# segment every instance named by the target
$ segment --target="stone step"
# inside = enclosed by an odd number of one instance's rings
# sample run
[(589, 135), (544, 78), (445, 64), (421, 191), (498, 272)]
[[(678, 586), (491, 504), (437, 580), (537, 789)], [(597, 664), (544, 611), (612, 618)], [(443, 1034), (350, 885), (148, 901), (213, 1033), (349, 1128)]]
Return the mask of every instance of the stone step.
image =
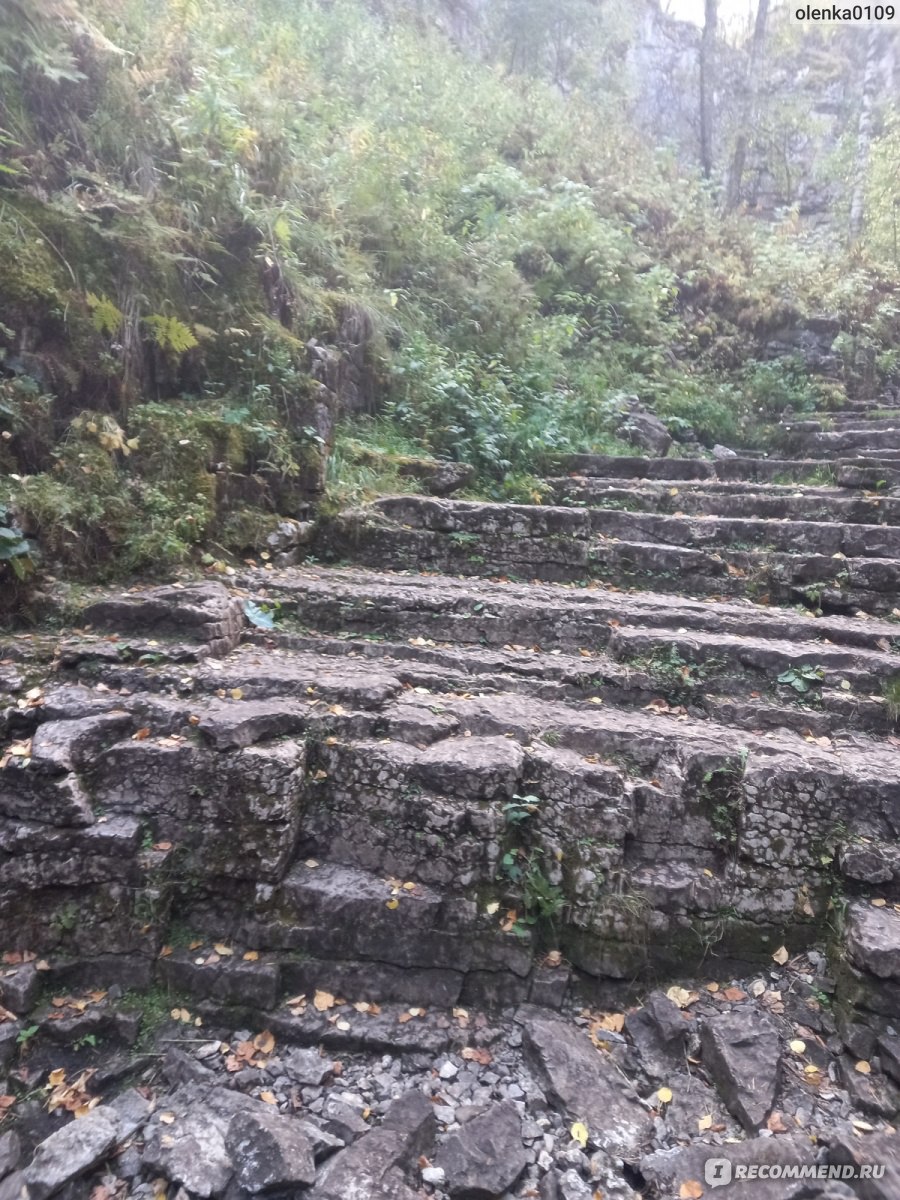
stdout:
[[(891, 844), (900, 808), (894, 742), (822, 725), (867, 682), (891, 678), (890, 622), (833, 618), (606, 590), (490, 583), (317, 567), (299, 571), (258, 571), (235, 581), (241, 598), (264, 585), (283, 619), (294, 614), (318, 634), (263, 632), (219, 658), (107, 660), (108, 638), (78, 636), (60, 656), (34, 710), (25, 770), (83, 797), (77, 811), (48, 813), (42, 794), (18, 793), (18, 806), (0, 820), (0, 938), (38, 951), (162, 955), (164, 977), (192, 989), (187, 955), (162, 952), (170, 922), (233, 938), (262, 956), (258, 979), (251, 962), (218, 984), (220, 998), (274, 997), (278, 986), (308, 987), (302, 964), (330, 960), (361, 978), (368, 962), (389, 990), (430, 978), (434, 997), (533, 997), (536, 950), (556, 949), (590, 980), (642, 978), (721, 956), (722, 961), (770, 963), (774, 946), (802, 949), (825, 935), (838, 883), (851, 896), (900, 897), (900, 882), (867, 865), (859, 846)], [(823, 666), (827, 685), (806, 714), (772, 682), (793, 666)], [(703, 697), (692, 705), (633, 694), (660, 681), (642, 657)], [(599, 666), (607, 694), (591, 694)], [(551, 522), (584, 515), (555, 509)], [(742, 694), (756, 677), (761, 695)]]
[(275, 572), (253, 571), (240, 578), (240, 585), (276, 601), (304, 625), (323, 632), (394, 639), (421, 638), (463, 645), (494, 647), (523, 643), (550, 650), (595, 651), (607, 647), (614, 630), (630, 626), (675, 631), (698, 631), (801, 642), (825, 640), (835, 645), (894, 653), (891, 643), (900, 633), (895, 622), (863, 617), (821, 616), (790, 609), (779, 609), (747, 601), (710, 603), (691, 598), (651, 591), (625, 592), (594, 583), (586, 588), (570, 584), (521, 583), (423, 573), (401, 573), (353, 568), (306, 567)]
[(797, 420), (793, 419), (781, 422), (778, 429), (786, 434), (805, 434), (825, 432), (867, 432), (900, 428), (900, 410), (896, 410), (887, 416), (883, 415), (887, 410), (875, 409), (861, 412), (845, 411)]
[(900, 558), (900, 529), (880, 524), (844, 525), (826, 521), (771, 520), (753, 516), (699, 518), (601, 508), (572, 509), (567, 507), (483, 504), (479, 502), (436, 500), (419, 497), (389, 497), (373, 502), (366, 511), (384, 517), (405, 529), (415, 529), (453, 537), (462, 550), (475, 543), (472, 538), (488, 542), (491, 538), (509, 535), (524, 539), (554, 538), (589, 539), (595, 536), (624, 541), (699, 548), (716, 547), (806, 553), (892, 559)]
[(803, 666), (821, 669), (824, 686), (839, 687), (843, 682), (852, 684), (848, 689), (866, 694), (900, 677), (900, 658), (895, 654), (836, 647), (816, 641), (800, 642), (761, 639), (709, 632), (675, 633), (667, 630), (616, 628), (609, 642), (609, 653), (622, 661), (656, 664), (657, 671), (674, 675), (687, 673), (687, 681), (699, 683), (728, 677), (736, 670), (747, 673), (761, 686), (774, 683), (778, 675)]
[[(481, 951), (474, 931), (495, 900), (505, 910), (514, 889), (500, 862), (508, 830), (503, 807), (516, 794), (540, 797), (532, 831), (541, 847), (557, 848), (542, 868), (552, 887), (560, 887), (573, 911), (560, 937), (572, 961), (587, 971), (619, 974), (635, 967), (635, 945), (671, 940), (731, 909), (743, 937), (763, 936), (792, 917), (800, 890), (810, 908), (809, 935), (817, 912), (822, 919), (833, 882), (820, 861), (831, 841), (888, 835), (896, 788), (886, 771), (893, 754), (872, 743), (832, 750), (783, 734), (760, 737), (667, 714), (627, 713), (520, 697), (447, 694), (428, 699), (457, 720), (456, 732), (426, 746), (388, 739), (357, 740), (355, 714), (334, 711), (327, 738), (320, 726), (311, 743), (303, 830), (296, 853), (307, 865), (289, 871), (274, 901), (275, 925), (246, 913), (242, 935), (252, 945), (353, 958), (370, 956), (401, 967), (485, 969), (486, 962), (498, 963), (495, 933)], [(416, 922), (402, 924), (412, 940), (403, 942), (390, 921), (392, 888), (384, 873), (412, 883), (409, 913), (427, 918), (427, 937)], [(175, 776), (160, 758), (155, 789), (172, 804), (189, 791), (190, 777), (182, 767)], [(326, 864), (344, 880), (336, 890), (360, 908), (359, 919), (350, 922), (330, 885), (319, 902), (313, 898), (330, 876), (315, 864)], [(347, 869), (378, 880), (367, 887), (346, 888)], [(97, 797), (111, 811), (117, 806), (103, 775)], [(153, 734), (139, 743), (142, 757), (161, 753)], [(483, 911), (464, 898), (472, 887), (486, 898)], [(144, 819), (159, 820), (158, 809), (144, 805)], [(385, 723), (399, 700), (381, 708)], [(619, 893), (622, 872), (627, 871), (628, 893)], [(297, 871), (307, 883), (296, 892)], [(635, 920), (644, 934), (635, 940)]]
[(889, 452), (876, 455), (870, 452), (853, 456), (785, 459), (751, 459), (739, 457), (719, 460), (587, 455), (572, 455), (562, 466), (568, 474), (604, 478), (664, 480), (674, 482), (695, 480), (746, 481), (804, 485), (836, 483), (847, 487), (884, 488), (900, 485), (900, 471), (895, 457)]
[(744, 480), (777, 481), (782, 475), (787, 479), (807, 473), (820, 473), (824, 482), (830, 481), (833, 473), (831, 465), (819, 461), (752, 459), (737, 457), (718, 460), (694, 458), (654, 458), (630, 456), (607, 456), (592, 454), (576, 454), (569, 457), (562, 466), (568, 474), (607, 478), (685, 480)]
[(854, 453), (873, 451), (883, 455), (885, 451), (892, 450), (900, 451), (900, 421), (887, 423), (887, 427), (872, 428), (868, 425), (836, 431), (827, 431), (797, 435), (796, 439), (791, 438), (791, 448), (800, 451), (813, 457), (838, 456)]
[(551, 479), (553, 502), (587, 508), (601, 508), (684, 516), (708, 516), (770, 520), (825, 522), (859, 525), (900, 525), (900, 497), (875, 493), (865, 495), (837, 488), (805, 488), (801, 490), (779, 485), (719, 483), (681, 483), (666, 482), (624, 485), (620, 481), (585, 479)]
[[(427, 500), (419, 497), (391, 497), (337, 519), (326, 535), (338, 555), (364, 565), (402, 569), (414, 566), (449, 573), (587, 582), (594, 578), (614, 586), (664, 586), (673, 592), (709, 596), (747, 595), (777, 603), (806, 603), (835, 612), (891, 612), (900, 580), (900, 561), (890, 539), (900, 536), (889, 526), (835, 526), (824, 523), (777, 523), (679, 519), (649, 514)], [(747, 548), (734, 548), (741, 533)]]
[[(661, 698), (687, 707), (689, 714), (752, 729), (782, 728), (826, 734), (857, 730), (883, 734), (892, 732), (896, 722), (884, 693), (897, 676), (900, 665), (891, 655), (876, 664), (839, 649), (833, 656), (823, 655), (822, 643), (750, 642), (717, 635), (680, 636), (669, 630), (614, 630), (610, 654), (584, 650), (575, 655), (510, 645), (498, 652), (415, 637), (404, 643), (329, 638), (325, 635), (277, 634), (253, 639), (260, 644), (379, 662), (397, 675), (403, 685), (418, 691), (476, 689), (480, 692), (516, 692), (545, 699), (598, 699), (621, 708), (645, 707)], [(795, 690), (790, 683), (777, 684), (778, 675), (805, 665), (817, 673), (810, 680), (800, 676)], [(827, 656), (832, 670), (823, 664)], [(409, 644), (428, 641), (428, 646)]]

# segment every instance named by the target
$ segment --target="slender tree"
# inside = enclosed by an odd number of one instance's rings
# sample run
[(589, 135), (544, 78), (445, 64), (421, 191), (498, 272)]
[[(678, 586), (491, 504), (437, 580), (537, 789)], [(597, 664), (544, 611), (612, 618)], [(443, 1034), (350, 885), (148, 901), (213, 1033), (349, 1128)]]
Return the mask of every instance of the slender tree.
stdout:
[(757, 115), (757, 106), (764, 53), (769, 5), (769, 0), (759, 0), (750, 48), (743, 101), (739, 111), (738, 130), (728, 177), (725, 206), (727, 210), (732, 210), (740, 204), (743, 178), (752, 131)]
[(700, 151), (701, 167), (705, 178), (710, 178), (713, 170), (714, 155), (713, 142), (715, 73), (715, 49), (718, 21), (718, 0), (705, 0), (705, 18), (700, 47)]
[(874, 22), (869, 29), (860, 109), (857, 133), (853, 183), (849, 219), (849, 236), (851, 245), (855, 244), (862, 235), (865, 218), (865, 193), (872, 138), (873, 120), (878, 70), (878, 52), (879, 48), (878, 27)]

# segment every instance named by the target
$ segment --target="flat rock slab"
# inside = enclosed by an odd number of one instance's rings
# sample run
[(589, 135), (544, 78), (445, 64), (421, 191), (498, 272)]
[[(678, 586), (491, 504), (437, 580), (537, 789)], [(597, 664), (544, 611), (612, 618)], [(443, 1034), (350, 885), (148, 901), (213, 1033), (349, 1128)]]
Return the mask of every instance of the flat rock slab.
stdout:
[[(286, 1009), (266, 1014), (265, 1024), (279, 1039), (302, 1046), (321, 1046), (338, 1052), (375, 1051), (395, 1053), (440, 1053), (460, 1040), (460, 1030), (447, 1019), (431, 1012), (409, 1019), (407, 1007), (397, 1004), (383, 1004), (378, 1014), (360, 1014), (349, 1008), (340, 1008), (342, 1023), (349, 1024), (349, 1029), (338, 1029), (336, 1024), (328, 1019), (333, 1013), (319, 1012), (310, 1006), (300, 1015), (294, 1016)], [(215, 1015), (215, 1006), (208, 1006), (204, 1001), (199, 1010)]]
[(653, 1118), (640, 1104), (636, 1091), (613, 1062), (594, 1046), (588, 1035), (562, 1019), (546, 1016), (538, 1009), (522, 1009), (520, 1013), (526, 1053), (549, 1095), (572, 1119), (586, 1123), (595, 1142), (607, 1153), (628, 1159), (634, 1159), (653, 1136)]
[(269, 1112), (262, 1109), (234, 1114), (228, 1128), (226, 1143), (235, 1167), (236, 1178), (241, 1187), (253, 1194), (276, 1188), (307, 1186), (314, 1182), (316, 1174), (312, 1144), (297, 1121), (281, 1115), (275, 1110)]
[(856, 902), (850, 905), (847, 923), (846, 944), (850, 956), (857, 965), (882, 979), (900, 979), (900, 914), (890, 906), (876, 907), (864, 902)]
[(885, 1169), (880, 1179), (871, 1178), (853, 1183), (860, 1200), (895, 1200), (900, 1194), (900, 1137), (895, 1133), (884, 1133), (858, 1137), (839, 1135), (828, 1148), (828, 1163), (861, 1167), (876, 1165)]
[(389, 1129), (375, 1129), (329, 1160), (321, 1171), (315, 1187), (308, 1195), (308, 1200), (417, 1200), (416, 1195), (405, 1181), (400, 1165), (406, 1156), (407, 1140), (401, 1132)]
[(760, 1015), (737, 1011), (716, 1015), (704, 1023), (701, 1033), (703, 1063), (728, 1109), (750, 1133), (761, 1128), (773, 1106), (780, 1077), (781, 1046), (778, 1032), (770, 1022)]
[(84, 609), (81, 615), (83, 622), (96, 628), (115, 632), (183, 637), (187, 635), (207, 643), (213, 653), (226, 654), (237, 645), (244, 622), (242, 602), (220, 583), (208, 582), (187, 587), (166, 586), (100, 600)]
[(67, 1183), (80, 1177), (101, 1162), (112, 1150), (121, 1136), (120, 1116), (112, 1110), (101, 1106), (56, 1131), (38, 1145), (32, 1162), (25, 1171), (29, 1200), (44, 1200), (59, 1190)]
[(627, 1017), (625, 1027), (639, 1055), (642, 1067), (650, 1078), (663, 1081), (680, 1065), (684, 1064), (685, 1044), (689, 1029), (689, 1024), (682, 1015), (682, 1011), (660, 990), (650, 994), (642, 1008)]
[[(723, 1200), (812, 1200), (828, 1197), (827, 1182), (784, 1178), (784, 1171), (812, 1165), (816, 1160), (816, 1149), (806, 1137), (755, 1138), (744, 1142), (722, 1145), (695, 1145), (688, 1148), (658, 1151), (642, 1160), (641, 1171), (661, 1200), (677, 1200), (686, 1196), (719, 1197)], [(747, 1170), (752, 1167), (778, 1170), (778, 1178), (755, 1178), (743, 1180), (736, 1176), (739, 1170)]]
[(464, 1124), (460, 1131), (452, 1134), (442, 1146), (435, 1160), (435, 1165), (444, 1171), (447, 1191), (454, 1200), (492, 1200), (513, 1187), (529, 1161), (522, 1142), (522, 1120), (514, 1104), (505, 1102), (493, 1105), (485, 1112)]
[(170, 1123), (155, 1124), (150, 1129), (144, 1152), (144, 1164), (202, 1200), (210, 1200), (224, 1191), (234, 1172), (234, 1165), (225, 1140), (228, 1124), (225, 1118), (198, 1104), (193, 1110), (179, 1115)]

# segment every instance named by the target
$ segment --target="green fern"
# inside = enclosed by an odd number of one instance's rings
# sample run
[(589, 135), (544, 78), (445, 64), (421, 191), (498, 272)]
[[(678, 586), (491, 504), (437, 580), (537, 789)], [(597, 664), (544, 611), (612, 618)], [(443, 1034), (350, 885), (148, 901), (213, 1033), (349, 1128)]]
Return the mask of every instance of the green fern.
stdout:
[(123, 314), (107, 296), (98, 296), (91, 292), (87, 294), (86, 301), (91, 311), (91, 319), (93, 327), (101, 334), (114, 335), (120, 327), (123, 321)]
[(198, 345), (198, 341), (189, 327), (174, 317), (156, 314), (145, 318), (145, 324), (149, 327), (151, 339), (164, 351), (176, 355), (182, 354)]

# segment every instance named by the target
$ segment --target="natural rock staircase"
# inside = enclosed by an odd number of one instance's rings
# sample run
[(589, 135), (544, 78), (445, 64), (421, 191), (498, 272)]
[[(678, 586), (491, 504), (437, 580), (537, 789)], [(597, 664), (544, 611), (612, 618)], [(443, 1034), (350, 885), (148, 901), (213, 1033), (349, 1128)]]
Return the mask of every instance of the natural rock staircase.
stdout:
[[(645, 459), (578, 456), (552, 485), (552, 502), (528, 507), (397, 495), (323, 522), (307, 566), (250, 570), (223, 584), (181, 585), (97, 601), (63, 637), (12, 636), (3, 647), (0, 684), (8, 692), (0, 782), (0, 948), (41, 956), (51, 987), (171, 988), (208, 1017), (269, 1029), (284, 1040), (362, 1049), (421, 1050), (424, 1033), (398, 1020), (411, 1004), (440, 1009), (619, 1002), (653, 983), (772, 969), (772, 960), (828, 945), (838, 1028), (851, 1048), (890, 1038), (900, 999), (900, 742), (893, 736), (900, 699), (900, 420), (871, 409), (785, 427), (790, 458)], [(331, 1012), (284, 999), (321, 992), (381, 1002), (382, 1012), (335, 1026)], [(33, 964), (0, 975), (0, 1002), (24, 1015), (36, 1002)], [(246, 600), (278, 614), (270, 630), (244, 623)], [(21, 1023), (0, 1026), (9, 1062)]]

